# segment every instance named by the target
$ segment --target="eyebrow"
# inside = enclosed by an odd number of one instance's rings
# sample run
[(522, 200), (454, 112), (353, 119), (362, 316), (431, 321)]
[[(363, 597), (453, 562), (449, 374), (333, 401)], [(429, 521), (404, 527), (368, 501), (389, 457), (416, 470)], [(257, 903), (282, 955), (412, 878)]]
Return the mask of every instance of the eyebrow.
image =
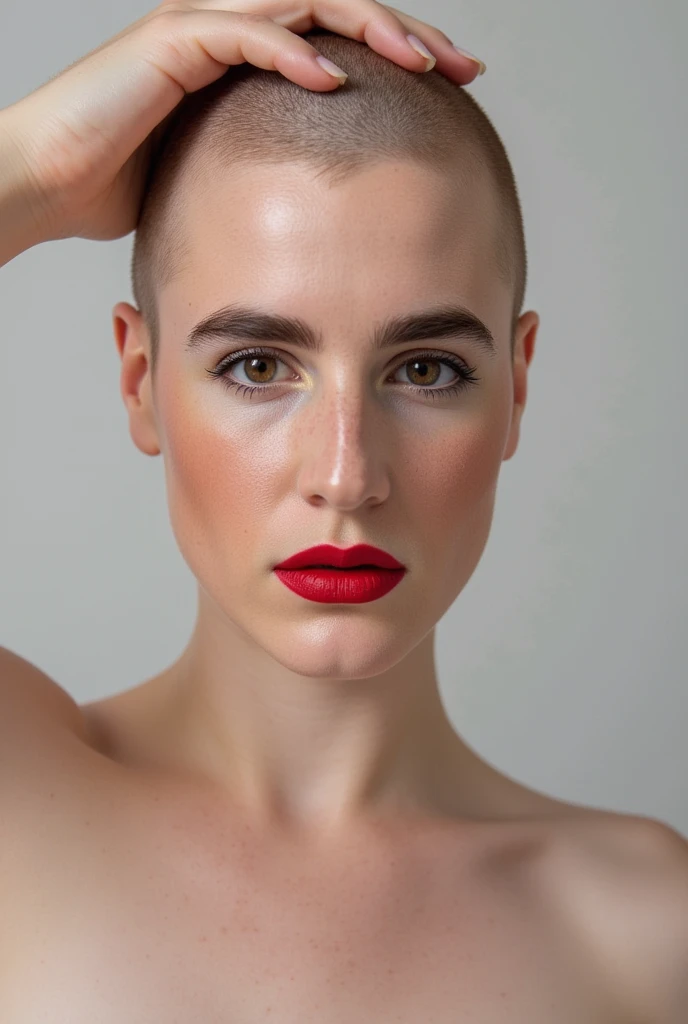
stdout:
[[(230, 305), (210, 314), (194, 326), (186, 341), (186, 350), (201, 350), (212, 345), (218, 339), (268, 341), (289, 343), (319, 354), (323, 349), (322, 335), (303, 319), (268, 312), (258, 307)], [(429, 339), (464, 339), (474, 343), (491, 355), (497, 354), (495, 340), (487, 326), (471, 311), (461, 305), (442, 305), (442, 306), (389, 318), (375, 329), (372, 340), (372, 349), (377, 350), (405, 343), (425, 341)]]

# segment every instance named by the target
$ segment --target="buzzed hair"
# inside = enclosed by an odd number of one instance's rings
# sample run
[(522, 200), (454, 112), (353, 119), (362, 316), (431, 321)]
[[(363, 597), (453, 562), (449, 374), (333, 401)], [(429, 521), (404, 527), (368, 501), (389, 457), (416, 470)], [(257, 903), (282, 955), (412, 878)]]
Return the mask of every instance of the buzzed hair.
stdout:
[(134, 299), (149, 330), (153, 378), (159, 351), (158, 291), (179, 272), (189, 254), (178, 202), (181, 184), (202, 175), (211, 158), (215, 167), (302, 161), (333, 186), (374, 162), (404, 158), (452, 176), (459, 186), (487, 173), (498, 205), (499, 227), (494, 240), (494, 270), (513, 290), (511, 353), (513, 359), (515, 332), (525, 295), (527, 262), (522, 213), (515, 179), (504, 145), (485, 112), (466, 89), (434, 70), (424, 73), (410, 72), (362, 43), (316, 26), (304, 35), (319, 52), (343, 68), (350, 76), (336, 91), (322, 92), (307, 89), (280, 74), (245, 63), (231, 67), (214, 83), (184, 97), (170, 117), (149, 164), (133, 246), (131, 274)]

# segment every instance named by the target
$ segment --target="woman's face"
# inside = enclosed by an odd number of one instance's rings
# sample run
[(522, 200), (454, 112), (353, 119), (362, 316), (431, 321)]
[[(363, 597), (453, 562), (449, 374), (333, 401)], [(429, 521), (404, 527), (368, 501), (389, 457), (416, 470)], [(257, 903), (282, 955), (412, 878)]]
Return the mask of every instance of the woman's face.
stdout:
[[(513, 290), (496, 273), (492, 254), (499, 226), (495, 200), (484, 178), (462, 192), (441, 175), (413, 163), (389, 161), (368, 167), (343, 184), (330, 188), (301, 164), (247, 167), (212, 176), (186, 198), (181, 216), (191, 245), (187, 268), (159, 293), (160, 349), (155, 385), (141, 407), (130, 406), (132, 436), (142, 450), (163, 452), (172, 527), (183, 556), (202, 587), (218, 626), (233, 624), (282, 664), (301, 675), (352, 678), (376, 675), (398, 662), (429, 633), (470, 579), (488, 539), (500, 466), (516, 449), (526, 366), (519, 342), (514, 369), (509, 355)], [(388, 551), (408, 568), (400, 584), (380, 599), (358, 604), (319, 604), (292, 593), (272, 571), (274, 566), (301, 549), (326, 542), (345, 547), (364, 541)], [(473, 334), (439, 337), (427, 331), (380, 349), (372, 342), (386, 320), (449, 307), (463, 307), (480, 320), (495, 343), (493, 352)], [(263, 331), (210, 337), (191, 348), (187, 343), (194, 326), (226, 306), (303, 320), (321, 348), (302, 347), (297, 338)], [(522, 317), (520, 341), (527, 326), (534, 342), (536, 313)], [(230, 353), (263, 349), (228, 366)]]

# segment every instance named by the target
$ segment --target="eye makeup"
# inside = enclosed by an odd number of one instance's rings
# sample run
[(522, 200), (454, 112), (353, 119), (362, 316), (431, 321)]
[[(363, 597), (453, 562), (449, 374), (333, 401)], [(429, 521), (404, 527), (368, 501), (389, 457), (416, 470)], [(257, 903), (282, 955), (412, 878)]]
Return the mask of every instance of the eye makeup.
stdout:
[[(419, 352), (406, 357), (397, 367), (397, 369), (410, 363), (436, 362), (445, 365), (456, 372), (459, 379), (451, 384), (437, 388), (401, 383), (401, 386), (432, 400), (454, 396), (478, 383), (481, 379), (475, 375), (475, 367), (469, 367), (461, 360), (447, 353), (427, 350)], [(225, 387), (241, 396), (250, 398), (257, 392), (265, 392), (287, 381), (270, 382), (262, 384), (247, 385), (233, 379), (229, 374), (232, 367), (237, 364), (252, 359), (269, 359), (284, 363), (281, 353), (269, 348), (251, 348), (232, 353), (221, 360), (216, 367), (207, 371), (211, 377), (220, 379)]]

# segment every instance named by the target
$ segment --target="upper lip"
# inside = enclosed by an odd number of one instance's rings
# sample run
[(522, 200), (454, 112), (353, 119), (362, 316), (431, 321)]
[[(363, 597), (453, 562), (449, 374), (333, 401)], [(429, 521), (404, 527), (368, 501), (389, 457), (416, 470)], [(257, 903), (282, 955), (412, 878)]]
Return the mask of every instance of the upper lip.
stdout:
[(388, 553), (376, 547), (366, 544), (358, 544), (348, 548), (338, 548), (329, 544), (321, 544), (302, 551), (295, 554), (279, 564), (274, 568), (291, 569), (312, 567), (318, 565), (326, 565), (338, 568), (348, 568), (363, 565), (374, 565), (382, 568), (393, 569), (401, 569), (406, 568)]

